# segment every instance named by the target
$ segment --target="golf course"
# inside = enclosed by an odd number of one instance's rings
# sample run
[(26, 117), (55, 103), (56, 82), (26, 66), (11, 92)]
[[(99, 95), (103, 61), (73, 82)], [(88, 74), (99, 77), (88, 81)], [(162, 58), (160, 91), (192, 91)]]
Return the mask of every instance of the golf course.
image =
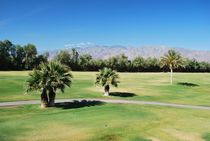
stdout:
[[(152, 105), (125, 103), (121, 104), (96, 101), (75, 101), (73, 102), (67, 102), (63, 105), (58, 104), (54, 107), (43, 109), (37, 104), (6, 106), (0, 107), (0, 141), (14, 140), (21, 141), (33, 140), (31, 141), (54, 140), (104, 141), (158, 141), (162, 140), (179, 141), (210, 141), (210, 111), (205, 109), (201, 109)], [(170, 73), (119, 73), (120, 82), (117, 88), (111, 86), (109, 96), (103, 96), (104, 87), (95, 86), (96, 72), (72, 72), (73, 77), (70, 89), (67, 86), (64, 93), (58, 91), (56, 95), (56, 100), (75, 99), (102, 99), (135, 101), (158, 102), (172, 104), (178, 104), (196, 106), (210, 106), (210, 92), (209, 86), (210, 82), (210, 73), (173, 73), (173, 85), (170, 84)], [(40, 100), (40, 91), (35, 91), (26, 93), (25, 86), (29, 71), (2, 71), (0, 74), (0, 102)]]
[(0, 113), (0, 141), (210, 141), (210, 6), (210, 0), (0, 0)]

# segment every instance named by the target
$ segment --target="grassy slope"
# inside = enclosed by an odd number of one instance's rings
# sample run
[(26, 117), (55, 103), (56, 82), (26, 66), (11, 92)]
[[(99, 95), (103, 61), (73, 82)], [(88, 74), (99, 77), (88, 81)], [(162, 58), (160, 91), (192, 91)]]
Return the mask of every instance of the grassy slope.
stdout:
[[(174, 103), (189, 104), (202, 105), (206, 105), (210, 106), (210, 91), (209, 87), (210, 83), (210, 73), (178, 73), (174, 74), (174, 85), (171, 86), (169, 83), (169, 73), (120, 73), (120, 78), (121, 82), (118, 88), (111, 88), (111, 92), (127, 92), (135, 94), (137, 96), (130, 96), (126, 97), (114, 96), (108, 98), (117, 98), (153, 101), (169, 102)], [(24, 83), (27, 77), (28, 72), (0, 72), (0, 101), (30, 100), (31, 99), (39, 99), (39, 92), (34, 92), (35, 94), (30, 94), (24, 95)], [(102, 95), (103, 89), (99, 87), (94, 87), (95, 72), (73, 72), (74, 78), (72, 87), (66, 89), (65, 94), (59, 93), (56, 98), (104, 98)], [(199, 86), (191, 86), (179, 85), (178, 82), (184, 82), (193, 83)]]
[(69, 140), (84, 141), (145, 141), (152, 140), (156, 141), (163, 140), (178, 141), (182, 140), (189, 141), (195, 141), (210, 140), (210, 112), (203, 110), (182, 109), (165, 107), (151, 106), (144, 106), (124, 104), (103, 104), (88, 107), (63, 109), (59, 108), (40, 109), (37, 105), (33, 105), (5, 108), (0, 108), (0, 141), (14, 140), (29, 141)]

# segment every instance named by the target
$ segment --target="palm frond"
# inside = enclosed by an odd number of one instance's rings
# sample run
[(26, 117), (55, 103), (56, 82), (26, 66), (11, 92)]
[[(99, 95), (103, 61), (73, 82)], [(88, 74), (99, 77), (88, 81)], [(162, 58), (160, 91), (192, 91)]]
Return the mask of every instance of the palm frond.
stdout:
[(174, 69), (180, 67), (184, 66), (183, 65), (183, 61), (184, 62), (182, 57), (179, 53), (174, 51), (175, 50), (169, 50), (167, 54), (166, 54), (162, 57), (161, 58), (161, 67), (168, 67), (170, 69)]
[(110, 85), (110, 84), (116, 87), (118, 86), (119, 80), (118, 82), (119, 76), (116, 71), (113, 70), (109, 68), (104, 67), (106, 68), (101, 69), (97, 75), (96, 73), (96, 79), (95, 84), (98, 85), (104, 86), (106, 85)]
[(60, 89), (63, 93), (66, 85), (67, 86), (70, 87), (72, 80), (73, 77), (71, 73), (70, 74), (70, 70), (68, 67), (57, 62), (50, 62), (48, 63), (43, 63), (39, 66), (37, 70), (33, 70), (31, 74), (30, 73), (29, 78), (26, 83), (27, 91), (35, 90), (39, 90), (44, 87), (48, 90), (52, 89), (55, 90)]

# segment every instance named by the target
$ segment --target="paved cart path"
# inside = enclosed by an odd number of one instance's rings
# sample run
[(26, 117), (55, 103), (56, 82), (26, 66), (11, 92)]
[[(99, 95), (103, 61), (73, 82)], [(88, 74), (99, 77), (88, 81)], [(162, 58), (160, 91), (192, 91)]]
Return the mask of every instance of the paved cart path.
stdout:
[[(178, 104), (168, 103), (158, 102), (146, 101), (130, 100), (120, 100), (104, 99), (58, 99), (54, 102), (58, 103), (61, 102), (67, 102), (80, 101), (84, 100), (89, 101), (98, 101), (107, 103), (124, 104), (130, 104), (147, 105), (153, 105), (162, 106), (171, 107), (182, 108), (197, 109), (206, 110), (210, 110), (210, 107), (206, 106), (190, 105)], [(40, 100), (31, 100), (27, 101), (22, 101), (6, 102), (0, 102), (0, 107), (11, 106), (23, 105), (32, 104), (40, 104)]]

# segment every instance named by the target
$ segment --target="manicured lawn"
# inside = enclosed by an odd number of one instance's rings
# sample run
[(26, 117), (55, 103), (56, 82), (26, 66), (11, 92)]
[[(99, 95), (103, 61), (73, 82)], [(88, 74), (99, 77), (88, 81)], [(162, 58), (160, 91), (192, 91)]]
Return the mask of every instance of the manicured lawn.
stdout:
[(15, 107), (5, 107), (0, 108), (0, 141), (11, 141), (15, 140), (20, 141), (48, 141), (52, 140), (57, 141), (63, 140), (82, 141), (147, 141), (151, 140), (156, 141), (162, 140), (173, 141), (195, 141), (210, 140), (210, 112), (205, 110), (182, 109), (165, 107), (122, 104), (106, 104), (103, 103), (92, 106), (83, 106), (75, 108), (71, 107), (61, 107), (44, 109), (40, 109), (38, 105), (31, 105)]
[[(174, 84), (172, 85), (169, 84), (169, 73), (120, 73), (120, 77), (121, 83), (119, 84), (119, 88), (111, 88), (111, 92), (121, 92), (119, 93), (115, 93), (108, 98), (117, 99), (132, 99), (136, 100), (157, 101), (164, 102), (185, 104), (202, 105), (206, 105), (210, 106), (210, 73), (174, 73)], [(37, 94), (24, 94), (24, 83), (27, 78), (28, 72), (22, 72), (0, 72), (0, 101), (30, 100), (31, 99), (39, 99), (39, 92), (32, 92)], [(102, 95), (103, 89), (94, 85), (95, 75), (96, 72), (73, 72), (74, 80), (71, 88), (67, 88), (64, 94), (58, 92), (57, 98), (107, 98)]]
[[(45, 140), (64, 141), (68, 140), (77, 141), (150, 141), (148, 140), (157, 141), (163, 140), (178, 141), (210, 141), (210, 112), (207, 110), (185, 109), (167, 107), (139, 105), (123, 104), (85, 103), (75, 103), (64, 106), (58, 106), (54, 108), (40, 109), (38, 105), (31, 105), (8, 107), (0, 107), (0, 141), (47, 141)], [(57, 98), (98, 98), (121, 99), (127, 99), (165, 102), (198, 105), (205, 105), (210, 106), (210, 73), (174, 73), (174, 85), (169, 85), (169, 74), (165, 73), (120, 73), (121, 82), (118, 88), (111, 88), (111, 96), (107, 97), (102, 96), (103, 89), (94, 85), (95, 72), (73, 72), (74, 77), (72, 87), (66, 89), (65, 94), (58, 93)], [(0, 101), (12, 101), (21, 100), (40, 99), (39, 93), (35, 92), (28, 94), (24, 94), (24, 83), (27, 78), (28, 72), (0, 72)]]
[[(28, 76), (29, 72), (23, 71), (24, 72), (18, 71), (20, 72), (0, 72), (0, 101), (10, 101), (23, 100), (40, 99), (40, 97), (39, 92), (31, 92), (27, 95), (25, 92), (24, 84)], [(95, 97), (101, 97), (101, 93), (100, 95), (98, 91), (92, 91), (93, 88), (95, 88), (94, 84), (94, 80), (95, 76), (94, 73), (80, 73), (77, 72), (73, 73), (74, 77), (72, 86), (69, 88), (65, 89), (65, 94), (58, 92), (57, 98), (76, 98)]]

